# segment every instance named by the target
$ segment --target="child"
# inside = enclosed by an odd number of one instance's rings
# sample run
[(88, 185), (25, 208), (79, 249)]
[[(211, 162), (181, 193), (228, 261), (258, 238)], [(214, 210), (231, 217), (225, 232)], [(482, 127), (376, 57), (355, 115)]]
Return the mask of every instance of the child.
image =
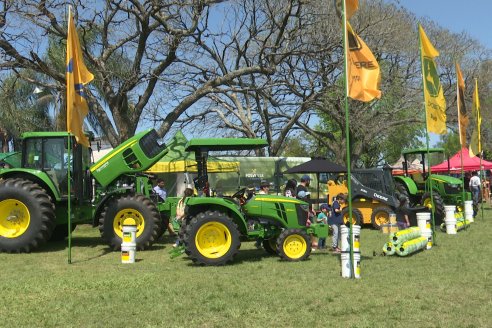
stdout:
[[(326, 204), (322, 204), (320, 207), (321, 212), (317, 215), (316, 223), (325, 224), (327, 224), (329, 215), (329, 206)], [(326, 247), (326, 238), (319, 238), (318, 241), (318, 248), (321, 249), (325, 249)]]
[[(185, 216), (185, 199), (188, 197), (192, 197), (194, 192), (193, 193), (193, 189), (190, 188), (186, 188), (183, 196), (178, 202), (176, 209), (176, 215), (175, 220), (180, 221), (180, 226), (184, 224), (182, 221), (184, 220)], [(179, 235), (176, 241), (173, 245), (173, 247), (178, 247), (180, 244), (180, 238)]]

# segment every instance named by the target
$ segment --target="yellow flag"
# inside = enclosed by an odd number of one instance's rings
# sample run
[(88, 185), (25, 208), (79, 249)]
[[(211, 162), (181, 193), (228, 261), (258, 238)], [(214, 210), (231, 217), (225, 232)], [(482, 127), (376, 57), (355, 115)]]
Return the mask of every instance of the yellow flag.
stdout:
[(348, 68), (347, 72), (348, 90), (348, 96), (353, 99), (365, 102), (381, 97), (381, 91), (379, 90), (380, 78), (380, 69), (376, 59), (365, 43), (353, 30), (348, 20), (346, 23), (348, 43)]
[(464, 96), (465, 92), (465, 85), (463, 77), (459, 65), (456, 61), (455, 66), (456, 66), (457, 84), (457, 103), (458, 115), (460, 138), (460, 143), (462, 148), (466, 146), (466, 130), (469, 123), (469, 119), (468, 114), (466, 108)]
[(427, 121), (427, 131), (439, 134), (446, 134), (446, 105), (442, 87), (440, 83), (437, 67), (434, 58), (440, 55), (439, 53), (434, 47), (429, 40), (420, 24), (419, 23), (420, 46), (421, 54), (425, 104)]
[[(346, 19), (349, 20), (358, 9), (358, 0), (345, 0), (346, 15)], [(338, 15), (341, 20), (342, 14), (342, 1), (344, 0), (335, 0), (335, 7)]]
[(475, 79), (475, 88), (473, 96), (473, 115), (477, 124), (476, 129), (473, 131), (469, 149), (469, 157), (473, 157), (481, 153), (481, 140), (480, 136), (481, 132), (481, 123), (480, 104), (478, 90), (478, 83)]
[(67, 46), (66, 69), (67, 97), (67, 130), (75, 135), (77, 142), (85, 146), (89, 146), (89, 141), (83, 132), (83, 122), (88, 113), (88, 109), (87, 96), (84, 89), (85, 84), (89, 83), (93, 79), (93, 75), (89, 72), (84, 63), (79, 41), (71, 11), (69, 11)]

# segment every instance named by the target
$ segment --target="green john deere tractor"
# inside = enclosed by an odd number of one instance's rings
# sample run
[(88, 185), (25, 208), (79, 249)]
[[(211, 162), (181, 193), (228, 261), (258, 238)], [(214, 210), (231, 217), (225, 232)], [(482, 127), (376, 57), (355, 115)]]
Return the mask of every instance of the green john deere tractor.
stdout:
[[(230, 197), (190, 197), (186, 199), (185, 213), (186, 217), (180, 228), (180, 238), (184, 244), (183, 249), (195, 263), (206, 265), (222, 265), (233, 260), (234, 256), (238, 253), (242, 240), (261, 240), (266, 251), (273, 254), (277, 254), (283, 259), (290, 261), (296, 261), (303, 260), (309, 257), (311, 250), (311, 235), (325, 238), (328, 234), (328, 226), (323, 224), (313, 224), (308, 227), (306, 225), (309, 215), (309, 204), (294, 198), (272, 195), (258, 195), (248, 188), (242, 188)], [(207, 164), (208, 151), (239, 150), (255, 149), (267, 145), (266, 141), (255, 139), (194, 139), (189, 141), (186, 147), (186, 151), (194, 151), (198, 166), (198, 176), (195, 182), (197, 188), (204, 189), (208, 187)]]
[[(147, 130), (136, 135), (116, 148), (92, 166), (90, 164), (90, 149), (76, 143), (74, 137), (65, 132), (25, 132), (22, 137), (22, 153), (19, 165), (0, 170), (0, 252), (30, 252), (49, 240), (65, 238), (68, 234), (67, 204), (70, 196), (72, 206), (71, 229), (82, 223), (91, 223), (99, 228), (102, 238), (114, 249), (120, 249), (123, 223), (137, 225), (137, 249), (147, 249), (159, 235), (161, 227), (159, 214), (157, 209), (158, 203), (152, 200), (152, 185), (147, 174), (142, 173), (160, 159), (168, 151), (166, 146), (158, 142), (159, 138), (155, 130)], [(69, 145), (71, 143), (70, 162), (70, 176), (68, 175)], [(69, 178), (71, 187), (68, 193)]]
[[(398, 192), (406, 196), (410, 201), (410, 205), (414, 206), (419, 204), (428, 208), (432, 209), (431, 195), (430, 191), (431, 181), (432, 179), (432, 196), (434, 205), (435, 225), (441, 224), (444, 220), (445, 214), (444, 205), (455, 205), (463, 209), (464, 205), (464, 200), (471, 200), (471, 194), (465, 191), (465, 198), (463, 201), (462, 180), (450, 176), (433, 174), (429, 175), (426, 171), (425, 161), (426, 159), (427, 149), (412, 149), (410, 150), (404, 150), (402, 154), (404, 158), (403, 167), (404, 174), (401, 176), (394, 176), (395, 186)], [(422, 171), (418, 170), (410, 170), (409, 161), (410, 157), (414, 157), (417, 156), (422, 164)], [(428, 153), (437, 153), (444, 154), (444, 148), (431, 148)]]

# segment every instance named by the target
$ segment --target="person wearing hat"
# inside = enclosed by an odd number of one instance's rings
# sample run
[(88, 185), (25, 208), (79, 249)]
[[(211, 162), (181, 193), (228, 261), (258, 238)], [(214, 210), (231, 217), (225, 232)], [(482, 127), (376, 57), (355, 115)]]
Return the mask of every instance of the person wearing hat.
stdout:
[(301, 177), (301, 181), (300, 183), (297, 187), (296, 192), (297, 198), (303, 200), (307, 202), (309, 202), (310, 197), (310, 193), (308, 192), (308, 188), (310, 184), (311, 179), (308, 175), (304, 175)]
[(269, 189), (270, 185), (269, 184), (266, 180), (262, 180), (260, 183), (260, 189), (258, 193), (259, 194), (267, 194), (269, 193)]

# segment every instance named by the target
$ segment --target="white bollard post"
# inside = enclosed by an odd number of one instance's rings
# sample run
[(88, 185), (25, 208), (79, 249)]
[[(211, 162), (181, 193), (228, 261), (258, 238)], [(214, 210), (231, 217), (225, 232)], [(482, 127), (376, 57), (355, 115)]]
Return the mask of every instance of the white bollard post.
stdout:
[(456, 234), (457, 232), (456, 227), (456, 223), (455, 210), (456, 206), (452, 205), (448, 205), (450, 206), (445, 206), (445, 211), (446, 215), (445, 217), (446, 233), (449, 234)]
[(121, 257), (122, 263), (135, 263), (136, 247), (136, 233), (137, 229), (136, 225), (123, 225), (123, 235), (121, 247)]

